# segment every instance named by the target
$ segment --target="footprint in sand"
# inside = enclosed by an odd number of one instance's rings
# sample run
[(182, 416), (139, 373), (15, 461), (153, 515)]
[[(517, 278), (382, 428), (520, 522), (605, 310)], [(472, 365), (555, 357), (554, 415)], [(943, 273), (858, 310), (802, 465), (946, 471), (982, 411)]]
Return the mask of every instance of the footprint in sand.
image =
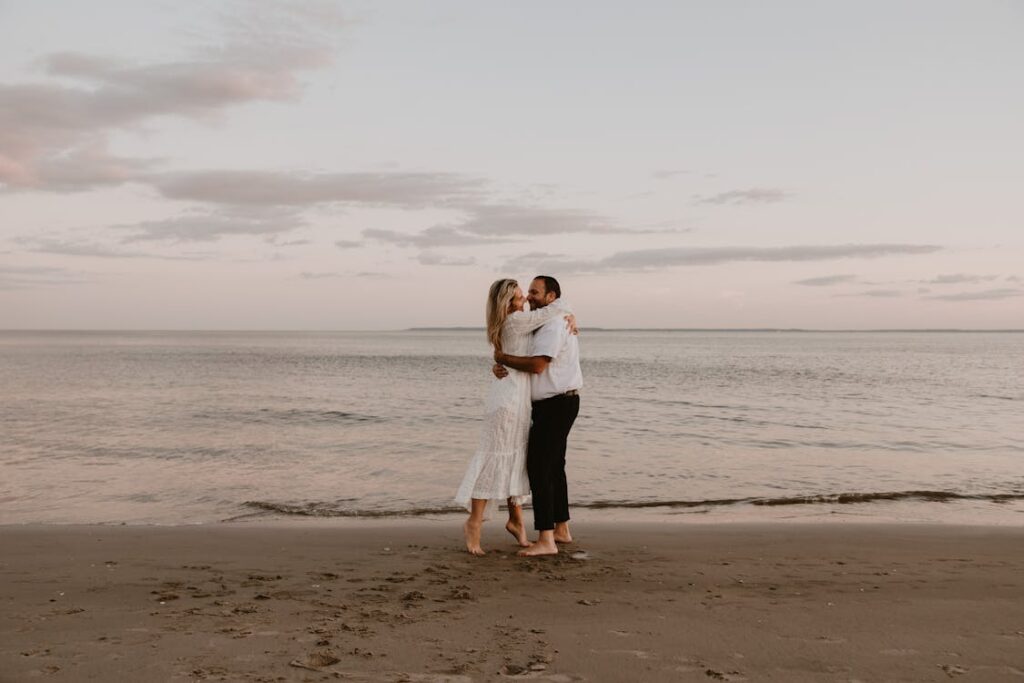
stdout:
[(815, 638), (813, 642), (827, 644), (842, 644), (848, 641), (844, 638), (836, 638), (828, 636), (822, 635)]
[(156, 594), (157, 596), (155, 599), (162, 604), (169, 601), (177, 600), (180, 596), (176, 594), (172, 593), (161, 593), (157, 591), (151, 591), (152, 594)]
[(647, 651), (639, 650), (606, 650), (605, 652), (612, 654), (628, 654), (642, 660), (657, 658), (657, 655)]
[(299, 658), (294, 659), (289, 662), (289, 666), (315, 671), (320, 671), (325, 667), (335, 664), (342, 660), (329, 653), (323, 652), (315, 652)]
[(533, 668), (537, 665), (523, 666), (511, 664), (503, 667), (498, 673), (499, 676), (504, 678), (527, 679), (535, 681), (543, 681), (549, 683), (573, 683), (576, 681), (584, 680), (582, 676), (570, 674), (558, 674), (546, 673), (545, 669), (539, 668)]
[(704, 673), (708, 677), (715, 680), (728, 681), (743, 681), (747, 679), (740, 671), (731, 671), (725, 672), (717, 670), (711, 668), (707, 668)]

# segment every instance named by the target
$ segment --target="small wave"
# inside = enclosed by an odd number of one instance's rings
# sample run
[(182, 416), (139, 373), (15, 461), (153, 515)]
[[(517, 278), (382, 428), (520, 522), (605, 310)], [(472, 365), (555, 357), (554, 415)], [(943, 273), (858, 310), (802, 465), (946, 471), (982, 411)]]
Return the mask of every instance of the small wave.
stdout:
[(847, 493), (790, 497), (784, 498), (764, 499), (753, 503), (757, 505), (790, 505), (823, 503), (830, 504), (841, 504), (864, 503), (883, 501), (916, 500), (930, 502), (943, 502), (959, 500), (971, 500), (995, 502), (1004, 502), (1014, 500), (1024, 500), (1024, 493), (984, 494), (969, 494), (945, 491), (923, 491)]
[(663, 507), (684, 508), (726, 506), (746, 504), (760, 506), (808, 505), (815, 504), (845, 504), (868, 503), (880, 501), (906, 501), (945, 502), (960, 500), (970, 500), (994, 502), (998, 503), (1024, 499), (1024, 492), (1017, 492), (994, 494), (971, 494), (948, 491), (937, 491), (919, 490), (914, 491), (880, 492), (850, 492), (782, 497), (757, 497), (684, 501), (601, 501), (575, 505), (579, 507), (596, 509), (609, 508), (648, 508)]
[(309, 410), (293, 409), (285, 410), (265, 408), (255, 410), (232, 412), (200, 413), (195, 416), (201, 419), (212, 419), (218, 421), (257, 424), (269, 424), (282, 422), (295, 423), (323, 423), (327, 424), (383, 422), (387, 419), (383, 417), (335, 410)]
[(383, 421), (385, 418), (378, 416), (357, 414), (340, 411), (325, 411), (317, 413), (313, 413), (312, 417), (330, 421), (338, 420), (360, 422), (376, 422)]
[(723, 416), (696, 413), (691, 416), (698, 419), (714, 420), (747, 424), (754, 426), (780, 426), (802, 429), (829, 430), (827, 426), (805, 424), (778, 422), (754, 419), (745, 417)]
[(671, 501), (599, 501), (588, 503), (574, 503), (572, 507), (578, 507), (592, 509), (609, 509), (620, 508), (635, 509), (661, 507), (688, 508), (694, 507), (727, 506), (748, 503), (756, 499), (748, 498), (738, 498), (736, 499), (717, 499), (686, 501), (681, 500)]
[[(974, 494), (945, 491), (914, 490), (890, 492), (850, 492), (781, 497), (756, 497), (689, 500), (649, 501), (597, 501), (573, 504), (576, 508), (595, 509), (701, 508), (748, 505), (757, 506), (773, 506), (831, 504), (863, 504), (884, 501), (948, 502), (969, 500), (1002, 503), (1024, 499), (1024, 492), (1015, 492), (991, 494)], [(417, 507), (393, 509), (361, 509), (356, 506), (348, 507), (345, 503), (355, 503), (356, 499), (346, 501), (295, 503), (278, 503), (266, 501), (247, 501), (242, 505), (256, 512), (231, 518), (227, 521), (267, 514), (313, 517), (379, 518), (400, 517), (416, 517), (464, 512), (463, 508), (452, 506)]]
[[(262, 501), (245, 501), (242, 506), (264, 513), (314, 517), (411, 517), (458, 512), (464, 512), (462, 508), (452, 506), (446, 507), (433, 507), (394, 509), (358, 509), (339, 507), (338, 503), (329, 503), (315, 502), (299, 504), (277, 503)], [(238, 519), (242, 516), (231, 518)]]

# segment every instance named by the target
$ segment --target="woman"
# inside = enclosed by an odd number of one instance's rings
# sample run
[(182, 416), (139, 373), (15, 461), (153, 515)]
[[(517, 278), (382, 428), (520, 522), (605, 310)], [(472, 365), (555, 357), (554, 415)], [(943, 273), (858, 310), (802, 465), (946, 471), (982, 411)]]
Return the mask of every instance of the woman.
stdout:
[[(479, 446), (470, 463), (454, 501), (471, 512), (464, 526), (467, 551), (474, 555), (485, 554), (480, 545), (481, 527), (490, 501), (507, 500), (509, 515), (506, 528), (523, 548), (529, 546), (522, 518), (522, 504), (529, 496), (529, 483), (526, 467), (526, 452), (531, 419), (530, 374), (512, 370), (506, 378), (492, 380), (486, 402), (485, 417)], [(560, 299), (537, 311), (523, 311), (526, 299), (516, 280), (502, 278), (491, 285), (487, 299), (486, 316), (488, 340), (493, 347), (512, 355), (528, 355), (531, 333), (555, 317), (565, 317), (570, 328), (575, 332), (575, 319), (567, 305)]]

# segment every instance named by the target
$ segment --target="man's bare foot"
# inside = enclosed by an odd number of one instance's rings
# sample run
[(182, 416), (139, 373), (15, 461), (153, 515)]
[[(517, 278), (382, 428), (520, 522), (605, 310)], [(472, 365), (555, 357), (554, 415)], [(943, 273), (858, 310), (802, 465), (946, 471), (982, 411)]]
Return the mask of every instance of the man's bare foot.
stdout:
[(509, 520), (506, 524), (505, 528), (516, 540), (519, 546), (526, 548), (530, 546), (525, 527), (521, 521), (517, 523), (511, 520)]
[(556, 524), (553, 535), (556, 542), (565, 544), (572, 543), (573, 539), (568, 527), (568, 523), (562, 523), (560, 524)]
[(486, 552), (481, 548), (480, 541), (482, 521), (474, 522), (468, 519), (464, 524), (464, 532), (467, 551), (474, 556), (482, 556)]
[(528, 557), (550, 555), (555, 555), (559, 552), (556, 544), (552, 541), (545, 542), (537, 541), (526, 548), (518, 552), (518, 556)]

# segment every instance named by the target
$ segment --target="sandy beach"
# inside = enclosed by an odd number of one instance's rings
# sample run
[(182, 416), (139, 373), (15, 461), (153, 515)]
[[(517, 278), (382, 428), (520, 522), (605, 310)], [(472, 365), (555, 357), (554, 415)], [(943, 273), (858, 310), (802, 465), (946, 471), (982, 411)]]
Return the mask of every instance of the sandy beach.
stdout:
[(0, 526), (0, 680), (223, 681), (483, 681), (507, 677), (544, 681), (776, 680), (783, 681), (991, 681), (1024, 679), (1024, 528), (951, 526), (817, 524), (692, 524), (583, 522), (576, 525), (577, 541), (557, 557), (523, 560), (495, 522), (484, 531), (488, 556), (475, 559), (461, 551), (457, 520), (345, 522), (324, 521), (167, 527), (111, 526)]

